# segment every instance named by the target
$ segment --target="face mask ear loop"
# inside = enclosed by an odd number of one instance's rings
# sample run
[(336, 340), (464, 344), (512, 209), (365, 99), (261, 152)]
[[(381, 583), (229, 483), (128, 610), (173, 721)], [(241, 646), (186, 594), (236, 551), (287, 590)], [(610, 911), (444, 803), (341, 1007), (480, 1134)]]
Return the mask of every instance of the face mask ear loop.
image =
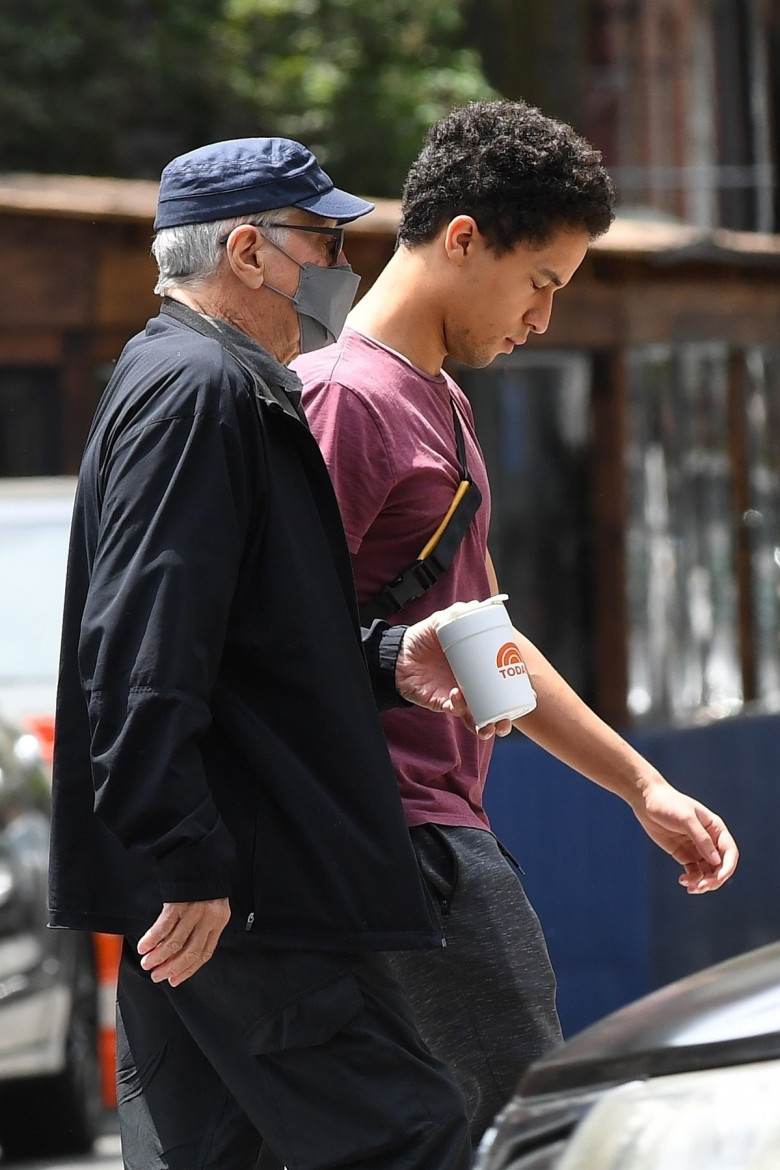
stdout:
[(271, 286), (267, 281), (263, 281), (263, 287), (264, 287), (293, 302), (297, 293), (292, 295), (286, 293), (274, 286)]
[[(289, 258), (302, 272), (305, 266), (301, 263), (281, 246), (272, 239), (261, 232), (262, 238), (273, 247)], [(292, 295), (288, 294), (264, 281), (264, 286), (272, 291), (294, 303), (297, 292)], [(285, 225), (279, 225), (280, 227)]]
[[(296, 260), (294, 256), (268, 236), (264, 235), (261, 231), (262, 238), (273, 247), (277, 249), (294, 263), (297, 267), (302, 268), (303, 266), (300, 262)], [(279, 227), (283, 227), (285, 225), (279, 225)]]

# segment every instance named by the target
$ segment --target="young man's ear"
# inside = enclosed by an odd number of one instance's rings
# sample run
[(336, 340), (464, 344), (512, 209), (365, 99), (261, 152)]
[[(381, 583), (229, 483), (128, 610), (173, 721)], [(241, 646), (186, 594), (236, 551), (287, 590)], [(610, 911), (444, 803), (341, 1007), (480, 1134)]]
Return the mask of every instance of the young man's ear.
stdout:
[(477, 242), (481, 237), (478, 226), (473, 218), (467, 215), (458, 215), (447, 226), (444, 237), (444, 247), (449, 259), (458, 264), (463, 263)]

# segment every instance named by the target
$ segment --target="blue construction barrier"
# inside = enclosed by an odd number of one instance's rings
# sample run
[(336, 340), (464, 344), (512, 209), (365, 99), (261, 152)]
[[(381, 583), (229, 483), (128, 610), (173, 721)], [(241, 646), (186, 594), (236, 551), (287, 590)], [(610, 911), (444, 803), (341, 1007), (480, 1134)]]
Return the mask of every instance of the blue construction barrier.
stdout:
[(676, 883), (679, 867), (648, 840), (627, 806), (554, 759), (517, 732), (496, 745), (486, 793), (486, 804), (494, 830), (525, 870), (524, 885), (544, 927), (559, 984), (559, 1009), (566, 1036), (644, 993), (705, 966), (780, 937), (780, 715), (755, 715), (721, 720), (707, 726), (631, 734), (632, 742), (675, 785), (721, 813), (740, 844), (741, 860), (735, 877), (715, 894), (691, 897)]

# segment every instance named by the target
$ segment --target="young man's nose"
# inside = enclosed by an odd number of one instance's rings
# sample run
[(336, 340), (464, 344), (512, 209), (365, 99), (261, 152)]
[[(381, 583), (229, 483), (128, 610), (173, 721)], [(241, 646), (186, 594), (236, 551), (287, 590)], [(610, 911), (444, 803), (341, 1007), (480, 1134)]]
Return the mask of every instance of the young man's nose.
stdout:
[(524, 317), (524, 322), (534, 333), (541, 334), (545, 333), (549, 325), (552, 309), (552, 299), (553, 293), (551, 292), (547, 296), (528, 310)]

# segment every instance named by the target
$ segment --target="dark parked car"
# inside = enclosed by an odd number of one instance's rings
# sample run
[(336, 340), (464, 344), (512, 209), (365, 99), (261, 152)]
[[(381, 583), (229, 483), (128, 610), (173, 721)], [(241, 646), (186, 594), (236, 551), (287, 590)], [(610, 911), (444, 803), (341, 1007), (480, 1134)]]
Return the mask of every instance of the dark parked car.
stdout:
[[(17, 735), (15, 748), (4, 731), (2, 767), (5, 781), (0, 788), (0, 1144), (8, 1152), (76, 1152), (89, 1147), (99, 1112), (115, 1104), (114, 1063), (114, 996), (120, 944), (118, 937), (45, 930), (49, 773), (53, 745), (54, 711), (68, 539), (76, 481), (73, 477), (32, 478), (0, 479), (0, 718), (33, 735)], [(42, 755), (37, 764), (36, 739)]]
[(87, 934), (48, 930), (46, 898), (49, 825), (49, 779), (34, 736), (0, 721), (0, 1143), (4, 1156), (11, 1159), (41, 1154), (81, 1153), (91, 1149), (103, 1110), (97, 1050), (97, 983), (93, 938)]
[(776, 1170), (780, 1162), (780, 943), (774, 943), (680, 980), (612, 1014), (577, 1035), (530, 1068), (516, 1094), (481, 1144), (476, 1170)]

